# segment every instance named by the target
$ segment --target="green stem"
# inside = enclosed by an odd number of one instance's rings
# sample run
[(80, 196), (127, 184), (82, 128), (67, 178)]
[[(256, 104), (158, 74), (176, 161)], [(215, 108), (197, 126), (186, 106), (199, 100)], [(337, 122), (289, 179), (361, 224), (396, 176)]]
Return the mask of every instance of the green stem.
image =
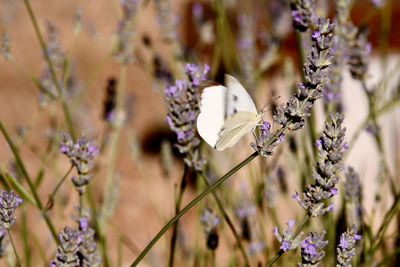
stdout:
[(46, 211), (50, 210), (53, 206), (54, 202), (54, 198), (58, 190), (69, 175), (73, 168), (73, 165), (71, 165), (71, 166), (67, 172), (63, 177), (58, 183), (49, 197), (48, 201), (45, 208)]
[[(180, 207), (182, 200), (183, 194), (185, 190), (187, 183), (187, 177), (189, 168), (185, 163), (184, 172), (181, 181), (178, 198), (176, 201), (175, 206), (175, 215), (179, 214)], [(169, 265), (167, 266), (172, 267), (174, 264), (174, 257), (176, 244), (178, 229), (178, 222), (176, 222), (173, 227), (173, 231), (170, 244)]]
[(247, 164), (256, 157), (259, 153), (255, 152), (244, 160), (223, 176), (214, 183), (188, 204), (175, 216), (164, 226), (150, 242), (145, 248), (131, 265), (132, 266), (137, 266), (139, 263), (154, 245), (164, 234), (170, 227), (174, 225), (175, 222), (202, 199), (220, 185), (240, 169)]
[[(309, 220), (310, 216), (311, 215), (307, 214), (300, 225), (297, 228), (292, 236), (289, 241), (293, 241), (297, 236), (300, 232), (307, 222)], [(280, 249), (276, 255), (268, 262), (266, 266), (268, 267), (272, 266), (273, 263), (276, 262), (285, 251), (281, 249)]]
[[(400, 203), (400, 195), (398, 194), (397, 194), (392, 205), (390, 209), (385, 215), (382, 224), (379, 229), (376, 235), (372, 241), (371, 249), (369, 254), (372, 260), (373, 256), (380, 246), (384, 239), (385, 233), (389, 224), (393, 218), (397, 211)], [(376, 245), (375, 244), (376, 241), (378, 241)]]
[(21, 266), (23, 265), (21, 265), (21, 261), (20, 260), (14, 244), (14, 241), (13, 241), (11, 233), (9, 229), (7, 229), (9, 236), (9, 238), (11, 242), (15, 256), (17, 260), (18, 264), (18, 266), (22, 267)]
[(16, 160), (17, 165), (20, 167), (21, 171), (27, 182), (30, 190), (32, 193), (35, 200), (37, 206), (40, 210), (44, 218), (47, 225), (50, 230), (55, 241), (59, 244), (59, 240), (57, 234), (53, 225), (50, 219), (47, 215), (43, 208), (43, 204), (42, 204), (35, 187), (30, 176), (27, 171), (23, 162), (14, 144), (8, 134), (1, 121), (0, 122), (0, 130), (3, 134)]
[[(239, 235), (234, 226), (232, 221), (226, 211), (221, 201), (216, 192), (212, 191), (212, 194), (223, 217), (226, 222), (231, 230), (235, 238), (239, 248), (240, 252), (241, 252), (245, 262), (245, 266), (247, 267), (251, 266), (249, 262), (249, 260), (242, 243)], [(211, 185), (208, 180), (203, 174), (204, 173), (198, 173), (200, 177), (201, 177), (208, 187), (212, 186)]]

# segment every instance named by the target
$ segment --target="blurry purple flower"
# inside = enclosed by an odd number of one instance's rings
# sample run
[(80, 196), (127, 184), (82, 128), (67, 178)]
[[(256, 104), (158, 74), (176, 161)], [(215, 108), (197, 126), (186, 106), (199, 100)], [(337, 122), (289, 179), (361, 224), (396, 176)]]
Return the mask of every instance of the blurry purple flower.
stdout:
[(14, 196), (14, 191), (10, 190), (8, 194), (6, 190), (0, 190), (0, 226), (5, 229), (11, 229), (11, 227), (15, 224), (16, 218), (14, 215), (14, 213), (18, 205), (22, 203), (22, 199), (16, 193)]
[(334, 187), (329, 190), (332, 194), (333, 195), (337, 195), (337, 188)]
[(336, 250), (337, 252), (337, 267), (346, 267), (351, 266), (351, 263), (352, 259), (356, 254), (356, 248), (355, 250), (356, 241), (361, 240), (361, 236), (356, 233), (356, 225), (353, 225), (353, 226), (341, 235), (340, 239), (339, 244)]
[(324, 240), (323, 240), (326, 233), (327, 232), (323, 231), (320, 235), (315, 232), (311, 232), (301, 243), (301, 249), (302, 263), (298, 263), (297, 267), (298, 266), (319, 266), (320, 261), (322, 260), (325, 255), (325, 253), (323, 249), (328, 243), (328, 241)]
[(249, 253), (253, 255), (254, 255), (264, 250), (266, 246), (265, 242), (261, 240), (257, 240), (259, 241), (254, 241), (250, 242), (249, 247)]
[(302, 233), (295, 238), (293, 238), (293, 228), (295, 224), (295, 220), (294, 219), (290, 219), (287, 224), (288, 227), (282, 230), (282, 236), (279, 232), (277, 226), (274, 227), (272, 231), (277, 239), (281, 244), (280, 249), (284, 251), (297, 249), (296, 248), (300, 245), (300, 241), (303, 235), (303, 233)]

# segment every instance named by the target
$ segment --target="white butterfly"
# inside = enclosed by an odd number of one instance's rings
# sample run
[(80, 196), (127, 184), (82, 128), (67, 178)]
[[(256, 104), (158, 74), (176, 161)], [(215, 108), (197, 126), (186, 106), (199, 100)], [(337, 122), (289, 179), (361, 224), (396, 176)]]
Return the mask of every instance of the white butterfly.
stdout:
[(217, 85), (205, 87), (201, 95), (200, 106), (200, 113), (197, 119), (197, 128), (200, 135), (209, 145), (220, 151), (233, 146), (241, 137), (256, 127), (262, 118), (263, 112), (258, 113), (253, 101), (247, 92), (239, 82), (232, 76), (225, 74), (225, 83), (226, 87), (221, 85)]

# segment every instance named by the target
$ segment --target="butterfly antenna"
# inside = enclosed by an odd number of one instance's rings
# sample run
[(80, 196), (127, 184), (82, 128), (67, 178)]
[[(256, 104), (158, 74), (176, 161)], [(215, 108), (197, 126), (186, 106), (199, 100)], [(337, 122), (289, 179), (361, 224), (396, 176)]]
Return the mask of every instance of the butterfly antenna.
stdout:
[(275, 93), (274, 91), (272, 95), (272, 96), (270, 97), (263, 106), (261, 110), (261, 112), (265, 113), (265, 108), (280, 98), (280, 96), (274, 97)]

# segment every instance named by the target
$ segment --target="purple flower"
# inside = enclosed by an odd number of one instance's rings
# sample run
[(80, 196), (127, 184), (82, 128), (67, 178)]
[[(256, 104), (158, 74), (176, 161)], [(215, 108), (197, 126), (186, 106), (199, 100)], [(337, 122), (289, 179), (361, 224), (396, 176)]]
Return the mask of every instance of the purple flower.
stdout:
[(281, 249), (284, 251), (287, 251), (290, 247), (290, 243), (287, 241), (282, 241), (280, 248)]
[(324, 139), (321, 138), (317, 139), (314, 145), (318, 147), (318, 149), (322, 149), (323, 140)]
[(300, 241), (302, 237), (303, 233), (302, 233), (298, 236), (295, 238), (293, 238), (293, 228), (295, 223), (295, 219), (290, 219), (287, 223), (288, 227), (282, 230), (282, 234), (279, 233), (278, 228), (277, 226), (274, 227), (272, 231), (274, 234), (276, 238), (281, 244), (280, 249), (284, 251), (297, 249), (296, 248), (300, 245)]
[(354, 225), (349, 229), (347, 229), (347, 231), (341, 234), (339, 244), (337, 248), (337, 266), (351, 266), (351, 262), (353, 257), (356, 255), (356, 251), (355, 247), (356, 245), (356, 241), (360, 240), (361, 236), (356, 233), (356, 225)]
[(269, 131), (271, 127), (271, 125), (268, 121), (264, 121), (262, 125), (261, 126), (261, 130), (265, 132)]
[(283, 132), (280, 136), (279, 134), (278, 140), (281, 142), (283, 142), (287, 140), (284, 138), (285, 134)]
[(332, 194), (333, 195), (337, 195), (337, 188), (334, 187), (329, 190)]
[(321, 37), (321, 32), (320, 32), (317, 30), (312, 33), (312, 38), (317, 39)]
[(320, 234), (313, 232), (309, 233), (305, 239), (301, 242), (301, 248), (302, 264), (304, 264), (299, 266), (318, 266), (320, 265), (318, 263), (322, 260), (325, 255), (325, 253), (323, 249), (328, 243), (328, 241), (324, 240), (323, 240), (326, 233), (325, 231), (321, 231), (323, 232)]
[(316, 255), (317, 253), (316, 248), (312, 243), (311, 245), (307, 239), (306, 239), (302, 242), (301, 243), (301, 248), (305, 250), (303, 251), (307, 254), (312, 255)]

